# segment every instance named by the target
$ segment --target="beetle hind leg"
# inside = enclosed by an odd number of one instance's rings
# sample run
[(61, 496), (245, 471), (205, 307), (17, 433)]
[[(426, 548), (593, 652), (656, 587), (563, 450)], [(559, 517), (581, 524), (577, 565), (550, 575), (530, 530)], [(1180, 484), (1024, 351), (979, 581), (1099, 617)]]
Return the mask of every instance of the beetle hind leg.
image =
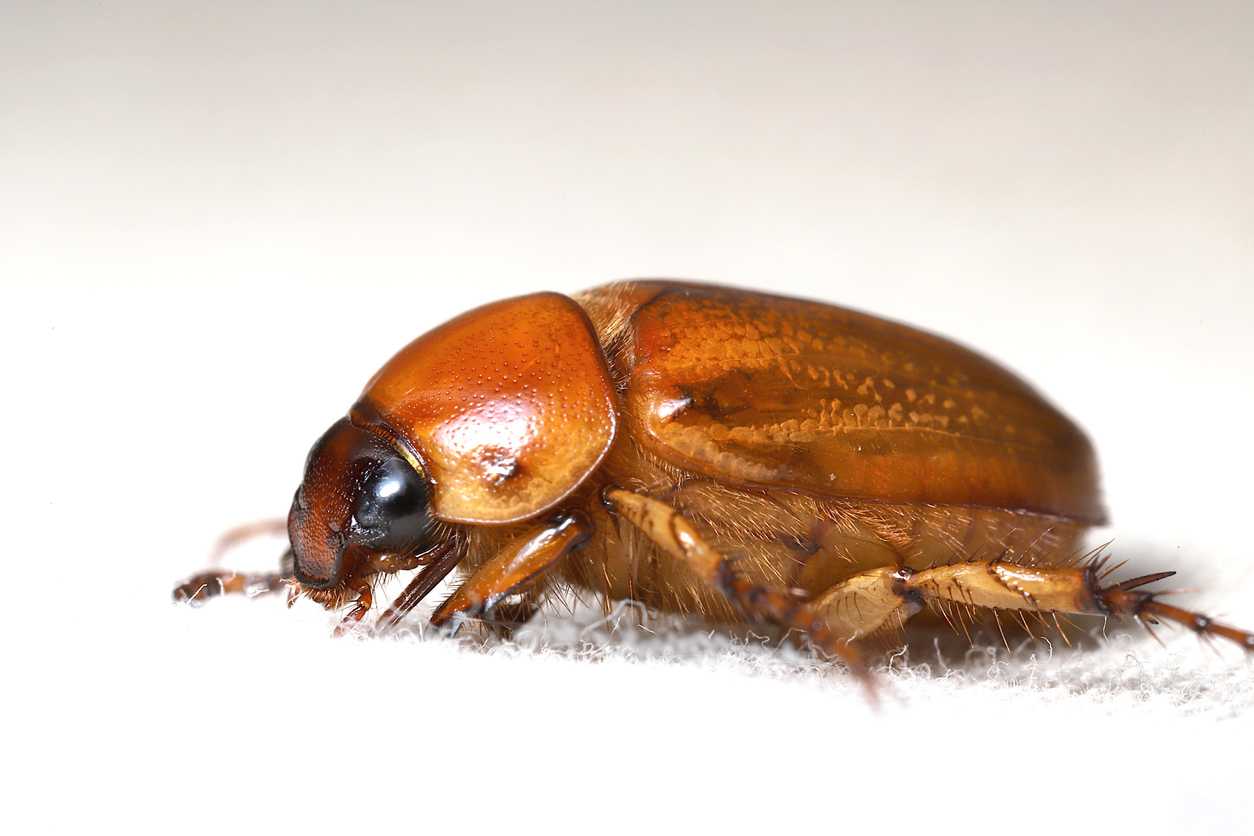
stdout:
[(941, 566), (916, 572), (902, 571), (902, 591), (924, 600), (962, 604), (975, 607), (1042, 614), (1080, 614), (1134, 618), (1146, 624), (1167, 620), (1180, 624), (1202, 636), (1223, 638), (1254, 652), (1254, 634), (1218, 623), (1206, 616), (1166, 604), (1158, 597), (1164, 594), (1141, 589), (1145, 585), (1172, 576), (1174, 572), (1159, 572), (1104, 587), (1101, 561), (1078, 566), (1056, 568), (1024, 566), (1000, 560), (984, 560)]
[(1163, 603), (1158, 596), (1167, 594), (1137, 589), (1142, 586), (1175, 574), (1174, 572), (1162, 572), (1128, 580), (1099, 591), (1100, 602), (1110, 613), (1119, 617), (1133, 617), (1147, 625), (1155, 624), (1162, 620), (1168, 620), (1181, 625), (1203, 637), (1217, 637), (1238, 644), (1247, 651), (1254, 652), (1254, 634), (1215, 621), (1208, 616)]
[(866, 638), (886, 628), (900, 627), (909, 618), (923, 609), (920, 597), (906, 588), (908, 572), (891, 566), (856, 574), (842, 582), (808, 604), (808, 609), (824, 618), (833, 631), (851, 641)]

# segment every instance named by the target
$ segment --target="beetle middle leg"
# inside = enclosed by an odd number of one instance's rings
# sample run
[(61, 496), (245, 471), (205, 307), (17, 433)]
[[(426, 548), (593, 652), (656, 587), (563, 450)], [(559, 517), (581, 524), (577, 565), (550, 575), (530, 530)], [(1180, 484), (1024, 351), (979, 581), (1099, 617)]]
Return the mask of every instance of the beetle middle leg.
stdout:
[(755, 583), (737, 573), (734, 562), (709, 544), (684, 516), (663, 501), (610, 486), (602, 494), (603, 500), (612, 512), (631, 522), (656, 544), (681, 561), (703, 581), (738, 606), (748, 615), (803, 633), (818, 650), (844, 662), (857, 674), (865, 677), (867, 668), (861, 652), (849, 644), (847, 637), (834, 631), (822, 613), (811, 609), (801, 598), (789, 589)]
[(431, 616), (431, 626), (454, 632), (467, 619), (494, 613), (501, 605), (508, 605), (508, 599), (526, 591), (555, 565), (562, 557), (586, 544), (593, 529), (592, 525), (580, 512), (559, 513), (544, 524), (532, 528), (483, 565), (460, 586)]

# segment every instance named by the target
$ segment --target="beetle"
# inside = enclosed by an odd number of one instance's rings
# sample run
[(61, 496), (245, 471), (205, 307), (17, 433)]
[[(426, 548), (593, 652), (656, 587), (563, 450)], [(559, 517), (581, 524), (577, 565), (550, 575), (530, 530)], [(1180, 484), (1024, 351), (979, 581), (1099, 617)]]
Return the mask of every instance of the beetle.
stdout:
[(354, 628), (372, 608), (377, 581), (398, 571), (420, 570), (373, 625), (378, 634), (393, 630), (452, 570), (462, 569), (466, 577), (429, 620), (449, 633), (471, 619), (518, 623), (530, 617), (545, 590), (560, 583), (657, 610), (773, 624), (807, 638), (816, 649), (862, 673), (871, 643), (897, 636), (908, 618), (927, 608), (964, 619), (979, 610), (1027, 615), (1087, 614), (1173, 623), (1254, 649), (1254, 635), (1166, 603), (1143, 586), (1174, 574), (1164, 571), (1105, 586), (1106, 563), (1079, 545), (1087, 528), (1105, 523), (1094, 448), (1078, 427), (1016, 375), (975, 352), (915, 328), (825, 304), (692, 281), (643, 280), (612, 283), (572, 296), (538, 293), (488, 304), (458, 317), (409, 343), (370, 379), (357, 402), (312, 447), (288, 519), (290, 547), (283, 569), (268, 573), (202, 572), (177, 585), (175, 599), (196, 603), (221, 593), (289, 590), (345, 614), (337, 632)]

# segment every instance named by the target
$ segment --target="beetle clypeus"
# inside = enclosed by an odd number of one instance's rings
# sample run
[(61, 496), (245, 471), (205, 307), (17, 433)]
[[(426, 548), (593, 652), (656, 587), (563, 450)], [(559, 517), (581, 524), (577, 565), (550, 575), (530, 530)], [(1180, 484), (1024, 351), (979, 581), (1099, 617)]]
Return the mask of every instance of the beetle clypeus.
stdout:
[(374, 625), (377, 633), (391, 630), (455, 567), (468, 576), (431, 617), (431, 624), (451, 632), (468, 619), (525, 620), (546, 588), (561, 583), (661, 610), (769, 622), (804, 635), (820, 650), (863, 672), (863, 649), (871, 638), (895, 638), (906, 619), (926, 607), (962, 617), (978, 609), (1043, 615), (1067, 613), (1168, 620), (1254, 648), (1254, 636), (1165, 603), (1142, 586), (1173, 574), (1165, 571), (1104, 587), (1102, 561), (1084, 557), (1079, 541), (1087, 527), (1104, 522), (1094, 453), (1083, 432), (1016, 376), (974, 352), (912, 328), (828, 305), (716, 286), (672, 281), (635, 281), (606, 285), (572, 297), (543, 293), (496, 302), (467, 313), (409, 343), (368, 382), (358, 402), (313, 445), (287, 522), (291, 545), (283, 571), (253, 575), (216, 571), (196, 575), (175, 588), (176, 599), (196, 602), (220, 593), (288, 588), (331, 609), (347, 608), (340, 631), (358, 623), (371, 608), (376, 581), (397, 571), (421, 569)]

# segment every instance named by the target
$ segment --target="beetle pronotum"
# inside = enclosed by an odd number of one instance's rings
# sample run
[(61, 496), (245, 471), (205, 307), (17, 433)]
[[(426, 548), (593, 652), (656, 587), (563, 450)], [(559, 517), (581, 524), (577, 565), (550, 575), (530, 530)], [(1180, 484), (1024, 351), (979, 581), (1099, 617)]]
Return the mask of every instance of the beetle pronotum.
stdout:
[(895, 636), (909, 617), (928, 607), (958, 613), (984, 609), (1042, 616), (1071, 613), (1172, 621), (1253, 649), (1254, 635), (1173, 606), (1142, 586), (1171, 575), (1165, 571), (1106, 586), (1101, 560), (1086, 559), (1079, 541), (1087, 528), (1104, 522), (1094, 449), (1075, 425), (1015, 375), (974, 352), (913, 328), (823, 304), (716, 286), (672, 281), (633, 281), (602, 286), (571, 297), (546, 292), (497, 302), (466, 313), (409, 343), (368, 382), (358, 402), (313, 445), (288, 520), (291, 549), (283, 571), (253, 575), (210, 570), (177, 586), (175, 599), (197, 602), (220, 593), (287, 588), (333, 609), (347, 608), (340, 630), (355, 626), (373, 606), (375, 584), (383, 575), (420, 570), (375, 623), (377, 633), (391, 630), (455, 567), (467, 576), (430, 618), (433, 626), (452, 631), (468, 619), (524, 620), (549, 585), (564, 584), (660, 610), (768, 622), (804, 635), (820, 650), (863, 672), (868, 641)]

